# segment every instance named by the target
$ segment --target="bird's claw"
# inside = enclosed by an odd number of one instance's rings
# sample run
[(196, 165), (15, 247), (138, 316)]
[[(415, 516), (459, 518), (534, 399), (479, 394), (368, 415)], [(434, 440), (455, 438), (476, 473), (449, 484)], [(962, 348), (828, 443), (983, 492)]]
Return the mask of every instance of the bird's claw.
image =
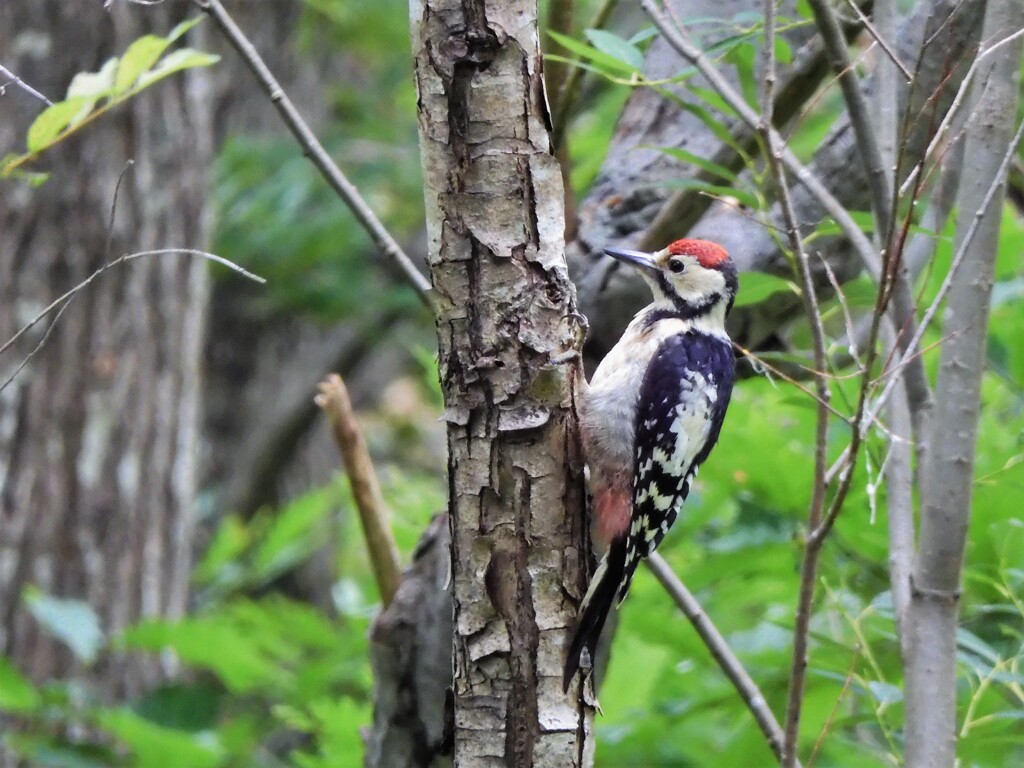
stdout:
[(549, 358), (549, 364), (556, 366), (582, 360), (582, 351), (589, 329), (589, 324), (585, 316), (575, 310), (564, 317), (574, 322), (572, 332), (574, 337), (570, 347), (562, 352), (552, 354)]

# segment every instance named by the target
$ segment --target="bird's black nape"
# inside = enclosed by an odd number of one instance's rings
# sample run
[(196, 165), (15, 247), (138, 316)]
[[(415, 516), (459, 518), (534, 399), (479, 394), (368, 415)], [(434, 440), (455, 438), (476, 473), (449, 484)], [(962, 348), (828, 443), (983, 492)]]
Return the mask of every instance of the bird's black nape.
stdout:
[(607, 617), (616, 600), (625, 570), (627, 536), (625, 533), (613, 540), (598, 570), (594, 577), (596, 581), (591, 586), (584, 600), (566, 659), (563, 677), (563, 690), (567, 692), (573, 678), (580, 668), (581, 657), (584, 650), (588, 653), (590, 664), (594, 664), (598, 642)]

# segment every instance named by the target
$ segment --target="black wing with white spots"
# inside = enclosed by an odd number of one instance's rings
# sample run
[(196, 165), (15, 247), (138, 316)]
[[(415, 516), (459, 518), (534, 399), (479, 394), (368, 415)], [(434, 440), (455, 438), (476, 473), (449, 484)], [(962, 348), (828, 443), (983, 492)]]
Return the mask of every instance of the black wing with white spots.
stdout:
[(679, 509), (687, 496), (692, 478), (717, 441), (732, 390), (734, 375), (734, 359), (728, 339), (694, 331), (667, 337), (649, 363), (640, 391), (635, 428), (635, 457), (633, 479), (633, 512), (625, 552), (625, 572), (618, 593), (618, 601), (624, 599), (639, 560), (655, 550), (676, 519)]

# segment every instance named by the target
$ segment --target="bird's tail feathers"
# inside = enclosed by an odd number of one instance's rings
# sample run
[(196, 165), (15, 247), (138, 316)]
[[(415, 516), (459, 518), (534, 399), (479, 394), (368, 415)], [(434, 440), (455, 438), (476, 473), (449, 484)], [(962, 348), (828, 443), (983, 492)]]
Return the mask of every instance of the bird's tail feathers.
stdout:
[[(582, 667), (587, 670), (593, 666), (598, 642), (607, 617), (620, 590), (625, 573), (626, 535), (612, 539), (609, 548), (595, 572), (581, 606), (576, 626), (566, 659), (563, 678), (563, 689), (567, 691), (574, 675)], [(588, 654), (585, 662), (581, 664), (584, 653)]]

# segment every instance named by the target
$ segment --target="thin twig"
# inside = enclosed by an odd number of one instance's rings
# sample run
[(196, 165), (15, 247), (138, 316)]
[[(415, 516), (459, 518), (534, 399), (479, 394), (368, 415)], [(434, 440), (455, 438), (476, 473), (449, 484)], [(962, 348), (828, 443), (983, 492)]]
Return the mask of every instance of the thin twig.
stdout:
[(649, 555), (646, 561), (649, 568), (693, 626), (716, 662), (732, 683), (754, 718), (776, 757), (780, 759), (783, 742), (783, 731), (767, 703), (766, 698), (698, 602), (658, 552)]
[(356, 219), (387, 258), (396, 264), (408, 282), (416, 291), (425, 304), (430, 305), (431, 285), (379, 220), (357, 189), (334, 162), (306, 123), (251, 42), (218, 0), (191, 0), (195, 5), (213, 19), (256, 77), (308, 158), (352, 212)]
[[(681, 30), (670, 21), (664, 10), (652, 0), (641, 0), (642, 5), (668, 43), (684, 58), (696, 67), (729, 106), (751, 130), (757, 131), (761, 117), (748, 105), (743, 97), (699, 48), (695, 46)], [(873, 279), (880, 281), (882, 273), (882, 264), (874, 247), (846, 209), (809, 169), (788, 149), (784, 147), (784, 141), (773, 128), (773, 138), (782, 148), (781, 161), (832, 217), (848, 239)]]
[(969, 89), (971, 83), (981, 63), (989, 56), (1003, 46), (1024, 35), (1024, 28), (1009, 35), (991, 46), (980, 51), (965, 75), (951, 104), (921, 159), (920, 163), (912, 170), (901, 186), (899, 191), (901, 195), (905, 193), (927, 162), (945, 141), (945, 136)]
[(884, 35), (879, 32), (871, 22), (863, 11), (854, 0), (846, 0), (848, 4), (856, 14), (859, 20), (868, 31), (875, 43), (877, 43), (886, 55), (905, 77), (908, 83), (913, 77), (909, 69), (903, 64), (895, 50), (886, 40)]
[[(786, 124), (805, 103), (807, 95), (817, 87), (823, 71), (827, 70), (824, 50), (820, 44), (814, 42), (803, 48), (794, 62), (786, 68), (785, 76), (776, 84), (772, 118), (775, 123)], [(666, 200), (636, 245), (639, 250), (653, 250), (663, 247), (664, 243), (686, 233), (707, 210), (708, 204), (705, 197), (717, 199), (694, 186), (676, 192)], [(722, 143), (708, 160), (737, 173), (743, 166), (745, 161), (743, 153), (752, 154), (757, 148), (757, 128), (741, 123), (730, 128), (734, 144)], [(714, 183), (717, 177), (704, 169), (695, 169), (694, 181)], [(811, 105), (820, 97), (812, 95)], [(742, 215), (747, 212), (737, 209)]]
[(835, 292), (844, 318), (844, 322), (847, 335), (848, 349), (852, 360), (856, 363), (858, 368), (863, 371), (863, 364), (859, 357), (857, 335), (857, 331), (844, 292), (834, 271), (828, 261), (818, 253), (819, 260), (830, 284)]
[[(861, 159), (866, 171), (878, 241), (883, 247), (885, 272), (891, 276), (892, 304), (890, 312), (897, 330), (897, 343), (905, 344), (907, 339), (915, 330), (915, 308), (912, 290), (906, 271), (900, 267), (904, 237), (896, 238), (893, 228), (896, 210), (890, 178), (894, 163), (885, 161), (877, 137), (880, 128), (873, 123), (863, 90), (854, 70), (834, 9), (827, 0), (809, 0), (816, 22), (838, 78)], [(923, 426), (931, 401), (931, 391), (922, 363), (918, 361), (907, 368), (908, 387), (913, 396), (909, 403), (915, 418), (915, 426)], [(885, 135), (886, 142), (896, 139)], [(895, 110), (895, 97), (892, 106)]]
[(21, 372), (45, 345), (64, 312), (70, 304), (71, 298), (60, 307), (38, 342), (20, 362), (6, 379), (0, 385), (0, 394), (16, 379)]
[(384, 608), (390, 604), (398, 588), (401, 578), (398, 551), (391, 529), (388, 515), (370, 456), (361, 430), (353, 412), (347, 389), (340, 375), (332, 374), (318, 385), (319, 394), (315, 397), (316, 404), (325, 411), (330, 421), (334, 437), (348, 477), (366, 540), (369, 557)]
[(832, 724), (839, 710), (842, 701), (849, 689), (854, 677), (857, 662), (860, 655), (860, 646), (855, 646), (853, 655), (841, 690), (820, 734), (817, 739), (808, 760), (807, 768), (812, 768)]
[[(979, 208), (975, 213), (966, 233), (936, 294), (896, 366), (898, 368), (907, 363), (916, 352), (924, 335), (950, 288), (960, 265), (965, 258), (980, 222), (1005, 179), (1008, 168), (1024, 135), (1024, 120), (1022, 120), (1009, 146), (996, 175), (991, 182)], [(859, 430), (865, 431), (889, 398), (897, 381), (897, 377), (892, 377), (862, 421)]]
[(84, 289), (108, 270), (139, 258), (175, 254), (185, 255), (198, 257), (221, 264), (249, 279), (262, 284), (267, 280), (248, 271), (227, 259), (201, 250), (182, 248), (170, 248), (138, 252), (124, 255), (100, 267), (85, 279), (53, 301), (20, 329), (0, 347), (0, 355), (8, 349), (22, 336), (53, 311)]
[(825, 0), (808, 0), (833, 67), (837, 74), (850, 121), (867, 175), (871, 196), (871, 203), (876, 225), (877, 237), (884, 242), (889, 238), (892, 191), (887, 170), (884, 166), (862, 88), (852, 64), (843, 34), (832, 5)]
[(41, 101), (48, 106), (52, 106), (53, 102), (48, 98), (37, 90), (26, 83), (14, 73), (2, 65), (0, 65), (0, 75), (9, 78), (9, 83), (4, 84), (3, 88), (12, 83), (17, 86), (30, 95)]
[[(835, 221), (847, 238), (871, 277), (880, 286), (886, 286), (882, 296), (881, 309), (885, 309), (890, 293), (894, 294), (895, 325), (902, 331), (898, 338), (903, 339), (911, 335), (914, 324), (912, 296), (905, 273), (897, 269), (898, 260), (890, 258), (883, 263), (874, 247), (847, 210), (810, 169), (805, 166), (785, 144), (776, 131), (771, 129), (773, 140), (783, 147), (780, 160)], [(714, 89), (749, 128), (757, 131), (761, 118), (702, 51), (690, 40), (681, 27), (671, 22), (666, 13), (654, 0), (641, 0), (643, 7), (670, 45), (701, 72)], [(918, 411), (926, 411), (931, 401), (923, 366), (918, 370), (916, 362), (907, 376), (919, 396), (915, 401)], [(896, 280), (892, 285), (888, 284), (893, 276)]]
[[(771, 117), (775, 76), (774, 36), (775, 32), (775, 0), (764, 0), (765, 33), (764, 60), (764, 84), (762, 96), (762, 115), (759, 129), (766, 145), (766, 156), (778, 189), (779, 200), (802, 289), (805, 311), (811, 329), (816, 373), (814, 377), (817, 400), (814, 464), (811, 499), (808, 512), (808, 530), (815, 530), (819, 525), (825, 501), (825, 476), (826, 472), (830, 391), (825, 375), (826, 361), (825, 336), (808, 258), (794, 210), (787, 180), (781, 161), (782, 147), (771, 125)], [(809, 628), (821, 542), (808, 542), (804, 553), (794, 631), (793, 651), (781, 762), (785, 768), (792, 768), (796, 762), (798, 735), (808, 660)]]
[[(838, 410), (828, 402), (821, 401), (815, 392), (794, 378), (788, 375), (781, 369), (772, 365), (761, 356), (733, 341), (732, 346), (743, 355), (773, 375), (785, 381), (796, 388), (816, 402), (819, 406), (824, 404), (831, 414), (848, 423), (850, 418)], [(819, 372), (807, 366), (798, 364), (801, 370), (808, 372), (812, 377), (818, 376)]]

